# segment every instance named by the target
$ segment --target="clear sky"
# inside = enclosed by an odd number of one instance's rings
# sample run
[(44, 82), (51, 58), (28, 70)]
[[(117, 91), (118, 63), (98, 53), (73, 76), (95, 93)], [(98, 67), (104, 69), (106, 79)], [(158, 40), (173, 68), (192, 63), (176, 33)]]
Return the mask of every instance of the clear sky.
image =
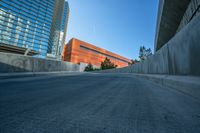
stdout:
[(158, 0), (68, 0), (70, 8), (69, 22), (67, 34), (67, 38), (66, 43), (73, 37), (84, 41), (105, 49), (128, 58), (133, 59), (138, 58), (139, 47), (143, 45), (148, 48), (150, 47), (153, 51), (156, 26), (157, 13), (158, 7)]

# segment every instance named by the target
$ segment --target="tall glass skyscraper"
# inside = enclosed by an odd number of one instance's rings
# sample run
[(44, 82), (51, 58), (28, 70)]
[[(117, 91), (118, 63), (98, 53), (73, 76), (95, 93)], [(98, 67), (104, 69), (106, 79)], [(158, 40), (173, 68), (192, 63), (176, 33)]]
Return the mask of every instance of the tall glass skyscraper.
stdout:
[(65, 2), (64, 6), (64, 10), (63, 14), (62, 23), (61, 27), (60, 36), (58, 47), (58, 53), (57, 51), (58, 54), (57, 56), (60, 60), (62, 57), (62, 53), (63, 47), (65, 43), (66, 36), (68, 23), (69, 15), (69, 7), (68, 2)]
[(65, 42), (67, 26), (68, 22), (69, 11), (69, 7), (68, 2), (67, 2), (64, 0), (58, 0), (60, 1), (56, 1), (55, 5), (54, 10), (53, 20), (51, 33), (49, 43), (50, 48), (48, 50), (48, 56), (59, 59), (61, 59), (61, 57), (63, 46)]
[[(59, 9), (58, 7), (65, 5), (65, 0), (0, 0), (0, 45), (7, 45), (20, 48), (28, 48), (35, 51), (40, 54), (38, 55), (41, 57), (46, 57), (47, 53), (48, 52), (46, 51), (51, 52), (53, 47), (51, 46), (57, 45), (53, 40), (59, 40), (60, 36), (54, 36), (53, 39), (51, 37), (52, 33), (62, 31), (58, 28), (54, 28), (55, 24), (60, 26), (61, 28), (62, 23), (56, 22), (55, 22), (58, 18), (54, 19), (55, 16), (59, 16), (59, 19), (62, 19), (63, 17), (64, 8)], [(57, 11), (58, 10), (62, 11), (61, 12), (61, 13)]]

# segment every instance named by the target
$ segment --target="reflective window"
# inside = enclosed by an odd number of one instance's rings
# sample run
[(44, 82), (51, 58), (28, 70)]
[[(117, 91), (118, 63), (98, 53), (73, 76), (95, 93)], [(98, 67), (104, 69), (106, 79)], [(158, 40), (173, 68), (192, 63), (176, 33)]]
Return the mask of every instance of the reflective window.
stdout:
[(41, 52), (42, 52), (41, 55), (46, 55), (47, 51), (48, 43), (52, 21), (54, 5), (54, 0), (0, 0), (0, 43), (5, 43), (11, 45), (16, 45), (22, 47), (29, 47)]

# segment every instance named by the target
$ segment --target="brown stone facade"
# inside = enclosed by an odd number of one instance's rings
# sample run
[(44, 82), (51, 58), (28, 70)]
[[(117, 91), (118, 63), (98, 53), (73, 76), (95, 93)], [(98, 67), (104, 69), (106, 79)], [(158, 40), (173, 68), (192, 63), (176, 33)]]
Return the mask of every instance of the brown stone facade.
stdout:
[(77, 39), (73, 38), (68, 42), (68, 44), (64, 46), (63, 53), (62, 57), (63, 61), (66, 61), (79, 64), (80, 62), (87, 63), (87, 64), (90, 63), (93, 65), (97, 66), (101, 66), (101, 62), (103, 62), (106, 57), (110, 59), (114, 64), (118, 66), (118, 68), (122, 67), (126, 67), (130, 61), (130, 59), (128, 59), (119, 55), (116, 54), (108, 51), (104, 49), (97, 47), (93, 45)]

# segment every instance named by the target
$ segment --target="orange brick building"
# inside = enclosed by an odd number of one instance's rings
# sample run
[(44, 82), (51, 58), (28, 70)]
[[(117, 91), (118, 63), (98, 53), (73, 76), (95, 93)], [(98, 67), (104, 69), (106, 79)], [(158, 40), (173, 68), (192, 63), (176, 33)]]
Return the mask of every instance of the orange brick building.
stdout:
[(64, 46), (63, 53), (62, 57), (63, 61), (69, 61), (67, 62), (77, 63), (77, 64), (81, 62), (86, 63), (90, 63), (93, 65), (97, 66), (101, 66), (101, 62), (103, 62), (106, 57), (110, 59), (111, 61), (112, 62), (119, 67), (124, 67), (129, 65), (127, 64), (131, 61), (130, 60), (126, 58), (108, 51), (104, 49), (100, 48), (85, 42), (74, 38), (72, 38), (68, 43), (68, 44)]

